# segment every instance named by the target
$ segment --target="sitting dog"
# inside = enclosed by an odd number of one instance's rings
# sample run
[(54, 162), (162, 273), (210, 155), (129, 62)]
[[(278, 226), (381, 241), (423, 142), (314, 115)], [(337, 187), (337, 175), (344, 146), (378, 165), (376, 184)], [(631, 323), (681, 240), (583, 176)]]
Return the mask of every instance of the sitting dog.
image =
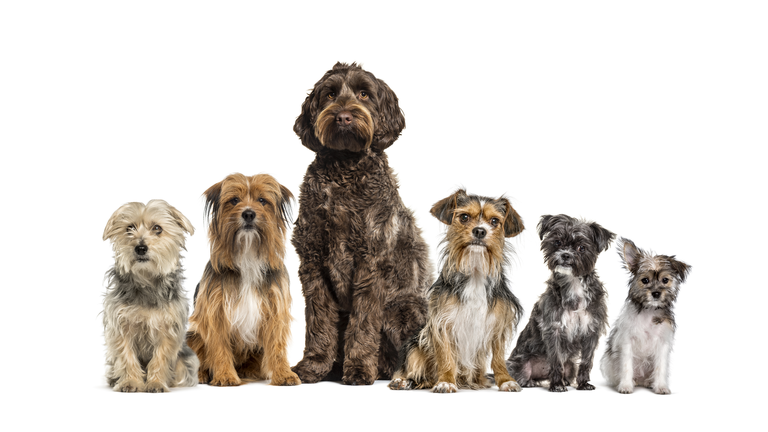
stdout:
[(115, 265), (107, 273), (108, 287), (104, 302), (103, 320), (107, 351), (107, 381), (113, 390), (123, 392), (167, 392), (171, 386), (193, 386), (197, 384), (198, 359), (184, 341), (188, 312), (188, 301), (182, 288), (183, 272), (180, 261), (185, 242), (184, 233), (194, 234), (194, 228), (186, 217), (163, 200), (151, 200), (146, 204), (135, 202), (124, 204), (111, 216), (104, 230), (103, 240), (111, 240), (115, 256)]
[(390, 379), (402, 343), (424, 325), (426, 313), (425, 293), (432, 280), (432, 271), (427, 248), (411, 211), (404, 206), (398, 193), (398, 184), (384, 152), (399, 136), (405, 124), (396, 95), (385, 83), (355, 64), (338, 63), (317, 82), (302, 105), (302, 111), (293, 126), (303, 145), (317, 154), (308, 168), (299, 195), (299, 212), (292, 239), (300, 260), (299, 274), (305, 299), (306, 337), (303, 358), (293, 369), (306, 384), (324, 379), (339, 380), (348, 385), (368, 385), (378, 378)]
[(528, 323), (522, 332), (512, 353), (507, 362), (508, 371), (523, 387), (544, 386), (549, 380), (549, 390), (553, 392), (567, 392), (567, 385), (573, 385), (579, 390), (594, 390), (594, 386), (589, 383), (594, 353), (601, 335), (605, 333), (607, 322), (606, 292), (595, 271), (595, 265), (599, 254), (608, 248), (615, 235), (596, 223), (583, 221), (564, 215), (542, 217), (538, 225), (538, 231), (546, 263), (552, 273), (546, 289), (534, 306)]
[(619, 254), (631, 276), (629, 284), (629, 294), (621, 313), (608, 338), (606, 350), (601, 362), (601, 371), (611, 386), (616, 386), (619, 393), (632, 393), (635, 385), (650, 387), (656, 394), (669, 394), (668, 380), (669, 358), (675, 333), (675, 321), (672, 309), (681, 285), (686, 279), (691, 267), (672, 256), (656, 255), (637, 248), (633, 242), (622, 238), (618, 246)]
[(491, 365), (500, 391), (520, 391), (520, 387), (505, 369), (505, 350), (511, 340), (523, 308), (510, 290), (504, 273), (511, 247), (504, 238), (517, 236), (524, 228), (522, 219), (505, 198), (493, 199), (467, 194), (463, 189), (459, 191), (435, 204), (431, 211), (434, 216), (449, 226), (442, 255), (442, 269), (438, 279), (428, 292), (429, 304), (427, 325), (402, 347), (398, 367), (389, 386), (393, 390), (420, 388), (429, 388), (438, 393), (454, 393), (459, 388), (488, 388), (490, 384), (485, 374), (489, 352), (492, 356)]
[(289, 218), (291, 192), (269, 175), (263, 174), (248, 177), (241, 174), (233, 174), (206, 190), (206, 213), (210, 216), (209, 235), (211, 256), (195, 294), (195, 308), (190, 320), (187, 342), (200, 358), (199, 382), (216, 386), (235, 386), (241, 384), (241, 378), (256, 379), (271, 379), (271, 385), (298, 385), (301, 381), (289, 368), (286, 352), (290, 331), (290, 304), (289, 279), (284, 263), (286, 229)]

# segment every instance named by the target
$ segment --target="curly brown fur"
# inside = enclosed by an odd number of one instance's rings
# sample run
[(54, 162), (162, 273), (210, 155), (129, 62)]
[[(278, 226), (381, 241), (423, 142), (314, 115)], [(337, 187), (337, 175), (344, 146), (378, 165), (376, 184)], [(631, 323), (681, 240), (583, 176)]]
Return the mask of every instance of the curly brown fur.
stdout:
[(291, 322), (289, 280), (283, 261), (291, 192), (266, 173), (249, 177), (240, 174), (233, 174), (206, 190), (206, 209), (210, 216), (209, 236), (211, 248), (211, 257), (195, 294), (195, 309), (191, 317), (187, 341), (200, 359), (199, 382), (217, 386), (233, 386), (241, 384), (241, 379), (271, 379), (271, 385), (300, 385), (299, 378), (290, 370), (286, 354)]
[(534, 306), (528, 323), (521, 333), (516, 345), (507, 362), (510, 374), (524, 387), (542, 385), (549, 380), (549, 391), (564, 392), (567, 385), (574, 384), (578, 390), (594, 390), (594, 386), (588, 382), (593, 364), (594, 353), (601, 335), (605, 333), (607, 322), (606, 292), (594, 269), (599, 254), (608, 248), (615, 235), (598, 224), (577, 219), (564, 215), (546, 215), (541, 218), (538, 227), (546, 264), (552, 272), (545, 291)]
[(445, 239), (440, 276), (429, 290), (429, 312), (426, 326), (402, 347), (398, 367), (388, 387), (395, 390), (418, 388), (429, 388), (438, 393), (454, 393), (459, 388), (479, 389), (491, 386), (485, 375), (490, 353), (496, 383), (501, 391), (520, 391), (520, 387), (508, 373), (505, 366), (505, 350), (511, 341), (522, 310), (517, 298), (513, 295), (503, 271), (512, 250), (504, 238), (517, 236), (524, 228), (522, 220), (506, 198), (494, 199), (467, 194), (463, 189), (435, 204), (432, 209), (432, 214), (449, 226)]
[(383, 151), (396, 140), (405, 124), (396, 96), (385, 83), (355, 64), (337, 63), (316, 85), (304, 102), (294, 129), (304, 145), (317, 153), (315, 159), (309, 166), (300, 189), (298, 219), (291, 239), (301, 260), (299, 274), (305, 299), (306, 335), (304, 357), (293, 369), (304, 382), (315, 382), (325, 379), (339, 379), (331, 371), (339, 372), (345, 385), (372, 384), (374, 379), (390, 379), (401, 344), (425, 324), (426, 313), (425, 292), (432, 280), (432, 268), (428, 258), (428, 250), (412, 213), (400, 200), (397, 181)]

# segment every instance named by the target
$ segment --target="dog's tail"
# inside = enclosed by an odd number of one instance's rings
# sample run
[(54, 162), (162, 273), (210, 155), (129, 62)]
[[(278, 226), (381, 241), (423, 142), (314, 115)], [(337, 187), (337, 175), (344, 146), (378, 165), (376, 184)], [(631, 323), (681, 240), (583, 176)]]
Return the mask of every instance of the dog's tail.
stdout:
[(176, 367), (175, 386), (184, 387), (189, 387), (196, 386), (198, 382), (198, 378), (199, 360), (193, 350), (184, 342), (181, 350), (179, 353)]

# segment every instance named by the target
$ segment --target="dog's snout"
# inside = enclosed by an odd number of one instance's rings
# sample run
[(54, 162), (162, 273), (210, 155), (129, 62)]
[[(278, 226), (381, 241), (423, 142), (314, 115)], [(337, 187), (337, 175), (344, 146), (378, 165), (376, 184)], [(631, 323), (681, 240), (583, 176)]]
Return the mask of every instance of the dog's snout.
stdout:
[(567, 261), (571, 260), (572, 256), (571, 254), (567, 253), (562, 253), (560, 256), (563, 261)]
[(135, 247), (135, 250), (136, 254), (141, 256), (145, 255), (148, 250), (148, 247), (145, 245), (139, 245)]
[(243, 210), (242, 217), (247, 223), (253, 222), (256, 216), (256, 214), (253, 210), (249, 209), (248, 209), (244, 211)]
[(472, 230), (474, 237), (478, 239), (482, 239), (486, 236), (487, 232), (484, 228), (478, 227), (477, 227)]
[(654, 299), (656, 299), (660, 298), (661, 294), (661, 292), (659, 291), (653, 291), (651, 294)]
[(351, 112), (347, 111), (342, 111), (336, 115), (336, 123), (340, 125), (346, 126), (351, 124), (353, 120), (353, 117)]

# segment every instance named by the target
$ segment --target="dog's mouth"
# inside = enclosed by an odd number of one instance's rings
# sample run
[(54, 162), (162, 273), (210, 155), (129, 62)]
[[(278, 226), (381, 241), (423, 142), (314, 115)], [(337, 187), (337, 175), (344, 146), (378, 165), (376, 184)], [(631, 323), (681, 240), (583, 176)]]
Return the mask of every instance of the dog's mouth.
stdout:
[(325, 108), (318, 116), (315, 122), (315, 134), (323, 146), (333, 150), (343, 150), (359, 152), (364, 150), (372, 144), (374, 130), (374, 121), (369, 111), (363, 106), (356, 104), (334, 104)]
[(138, 263), (146, 263), (150, 261), (150, 258), (144, 255), (145, 256), (136, 256), (135, 261)]
[(475, 239), (468, 244), (469, 247), (480, 247), (485, 248), (487, 247), (486, 243), (483, 240)]

